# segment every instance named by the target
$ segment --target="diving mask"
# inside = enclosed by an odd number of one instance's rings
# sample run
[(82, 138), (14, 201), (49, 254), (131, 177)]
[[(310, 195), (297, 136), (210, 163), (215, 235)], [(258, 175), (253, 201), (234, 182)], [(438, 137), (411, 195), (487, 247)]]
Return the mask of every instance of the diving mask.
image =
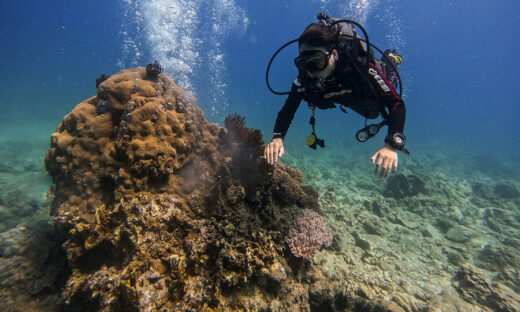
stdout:
[(301, 70), (305, 72), (312, 73), (318, 72), (324, 70), (328, 66), (328, 62), (329, 58), (332, 53), (331, 51), (325, 52), (321, 50), (310, 50), (301, 52), (299, 56), (294, 59), (295, 65)]

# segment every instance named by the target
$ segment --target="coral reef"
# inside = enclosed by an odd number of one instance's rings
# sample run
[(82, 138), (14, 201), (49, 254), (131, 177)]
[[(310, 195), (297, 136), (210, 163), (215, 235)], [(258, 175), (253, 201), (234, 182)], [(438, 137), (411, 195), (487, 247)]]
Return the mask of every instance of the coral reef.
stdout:
[[(332, 148), (318, 157), (305, 157), (304, 153), (286, 154), (283, 162), (302, 169), (306, 181), (320, 192), (319, 202), (328, 225), (334, 230), (334, 240), (330, 247), (314, 256), (313, 261), (330, 273), (330, 278), (347, 281), (350, 288), (361, 297), (372, 300), (389, 301), (405, 311), (498, 311), (490, 307), (494, 301), (504, 307), (504, 311), (518, 311), (520, 284), (518, 269), (520, 258), (520, 198), (508, 195), (499, 196), (494, 192), (498, 185), (506, 184), (512, 187), (500, 187), (505, 190), (520, 189), (517, 179), (511, 179), (511, 172), (519, 172), (511, 161), (509, 173), (497, 175), (474, 170), (463, 162), (454, 164), (451, 160), (458, 154), (454, 151), (440, 168), (436, 153), (432, 154), (430, 149), (424, 149), (424, 155), (402, 159), (399, 171), (405, 178), (396, 175), (386, 181), (369, 174), (371, 168), (366, 163), (367, 150), (363, 147), (353, 146), (346, 143), (346, 147)], [(480, 293), (470, 288), (480, 286), (476, 281), (466, 289), (472, 295), (465, 295), (466, 281), (454, 282), (455, 273), (469, 265), (489, 282)], [(424, 187), (424, 191), (416, 192), (414, 183), (420, 179), (416, 186)], [(288, 145), (287, 150), (297, 148)]]
[(304, 209), (297, 212), (293, 222), (290, 227), (288, 234), (285, 239), (291, 249), (291, 251), (295, 256), (304, 258), (308, 260), (312, 259), (314, 255), (322, 246), (327, 247), (332, 243), (332, 233), (326, 224), (324, 218), (313, 210), (308, 209)]
[[(349, 293), (344, 282), (329, 280), (327, 273), (318, 268), (308, 270), (313, 264), (294, 257), (289, 251), (284, 239), (293, 218), (301, 210), (319, 212), (318, 195), (314, 189), (301, 185), (303, 177), (300, 171), (281, 164), (271, 167), (259, 155), (262, 151), (261, 132), (246, 127), (244, 118), (234, 114), (225, 119), (225, 128), (208, 123), (192, 96), (177, 86), (168, 76), (163, 74), (151, 80), (149, 69), (126, 70), (112, 76), (99, 86), (97, 95), (79, 104), (65, 118), (51, 138), (51, 147), (45, 158), (46, 167), (53, 180), (54, 199), (50, 208), (72, 271), (63, 290), (64, 310), (165, 311), (306, 311), (324, 304), (331, 311), (344, 310), (359, 300), (353, 292)], [(99, 116), (96, 105), (102, 101), (108, 101), (111, 108)], [(329, 232), (322, 243), (330, 242)]]

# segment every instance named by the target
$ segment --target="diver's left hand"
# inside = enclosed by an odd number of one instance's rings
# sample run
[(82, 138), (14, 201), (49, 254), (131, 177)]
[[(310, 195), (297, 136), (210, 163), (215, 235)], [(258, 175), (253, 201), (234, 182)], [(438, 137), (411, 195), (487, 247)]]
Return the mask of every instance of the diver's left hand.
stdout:
[(375, 153), (371, 158), (371, 162), (376, 165), (375, 174), (377, 175), (379, 171), (381, 177), (385, 178), (388, 177), (391, 172), (395, 172), (397, 170), (398, 162), (398, 156), (397, 151), (393, 148), (387, 145), (386, 145)]

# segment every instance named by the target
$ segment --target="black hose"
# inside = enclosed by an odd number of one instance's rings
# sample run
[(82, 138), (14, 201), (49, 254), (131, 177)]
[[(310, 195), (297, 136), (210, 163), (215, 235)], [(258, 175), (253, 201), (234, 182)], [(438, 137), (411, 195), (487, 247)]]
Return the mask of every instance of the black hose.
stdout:
[[(340, 35), (342, 36), (355, 39), (359, 39), (367, 44), (367, 73), (366, 71), (367, 79), (367, 83), (370, 88), (370, 79), (369, 75), (370, 63), (369, 61), (370, 57), (370, 47), (372, 47), (382, 54), (385, 59), (392, 67), (392, 68), (397, 75), (399, 83), (399, 97), (402, 98), (402, 84), (400, 75), (397, 69), (384, 53), (383, 51), (376, 46), (369, 42), (368, 34), (362, 25), (352, 20), (343, 19), (332, 22), (330, 26), (334, 25), (341, 22), (353, 24), (361, 29), (366, 39), (361, 38), (348, 35)], [(283, 95), (290, 94), (290, 91), (286, 92), (280, 92), (276, 91), (270, 86), (269, 79), (269, 72), (273, 61), (280, 51), (289, 45), (299, 40), (299, 38), (290, 41), (285, 44), (278, 49), (273, 55), (270, 60), (266, 70), (266, 83), (269, 90), (273, 93), (279, 95)]]
[(281, 50), (282, 50), (289, 45), (299, 40), (299, 38), (297, 39), (292, 40), (285, 44), (276, 51), (270, 60), (266, 71), (266, 82), (267, 86), (272, 93), (279, 95), (283, 95), (290, 94), (290, 90), (289, 92), (280, 92), (276, 91), (270, 86), (268, 77), (270, 68), (274, 59)]

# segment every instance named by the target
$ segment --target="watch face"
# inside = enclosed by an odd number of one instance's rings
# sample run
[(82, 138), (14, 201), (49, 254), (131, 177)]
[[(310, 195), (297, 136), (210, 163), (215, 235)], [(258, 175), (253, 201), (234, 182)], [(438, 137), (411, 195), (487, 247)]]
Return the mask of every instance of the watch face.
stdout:
[(404, 146), (405, 142), (405, 136), (399, 133), (395, 133), (397, 134), (394, 134), (392, 140), (393, 138), (393, 143), (397, 146)]

